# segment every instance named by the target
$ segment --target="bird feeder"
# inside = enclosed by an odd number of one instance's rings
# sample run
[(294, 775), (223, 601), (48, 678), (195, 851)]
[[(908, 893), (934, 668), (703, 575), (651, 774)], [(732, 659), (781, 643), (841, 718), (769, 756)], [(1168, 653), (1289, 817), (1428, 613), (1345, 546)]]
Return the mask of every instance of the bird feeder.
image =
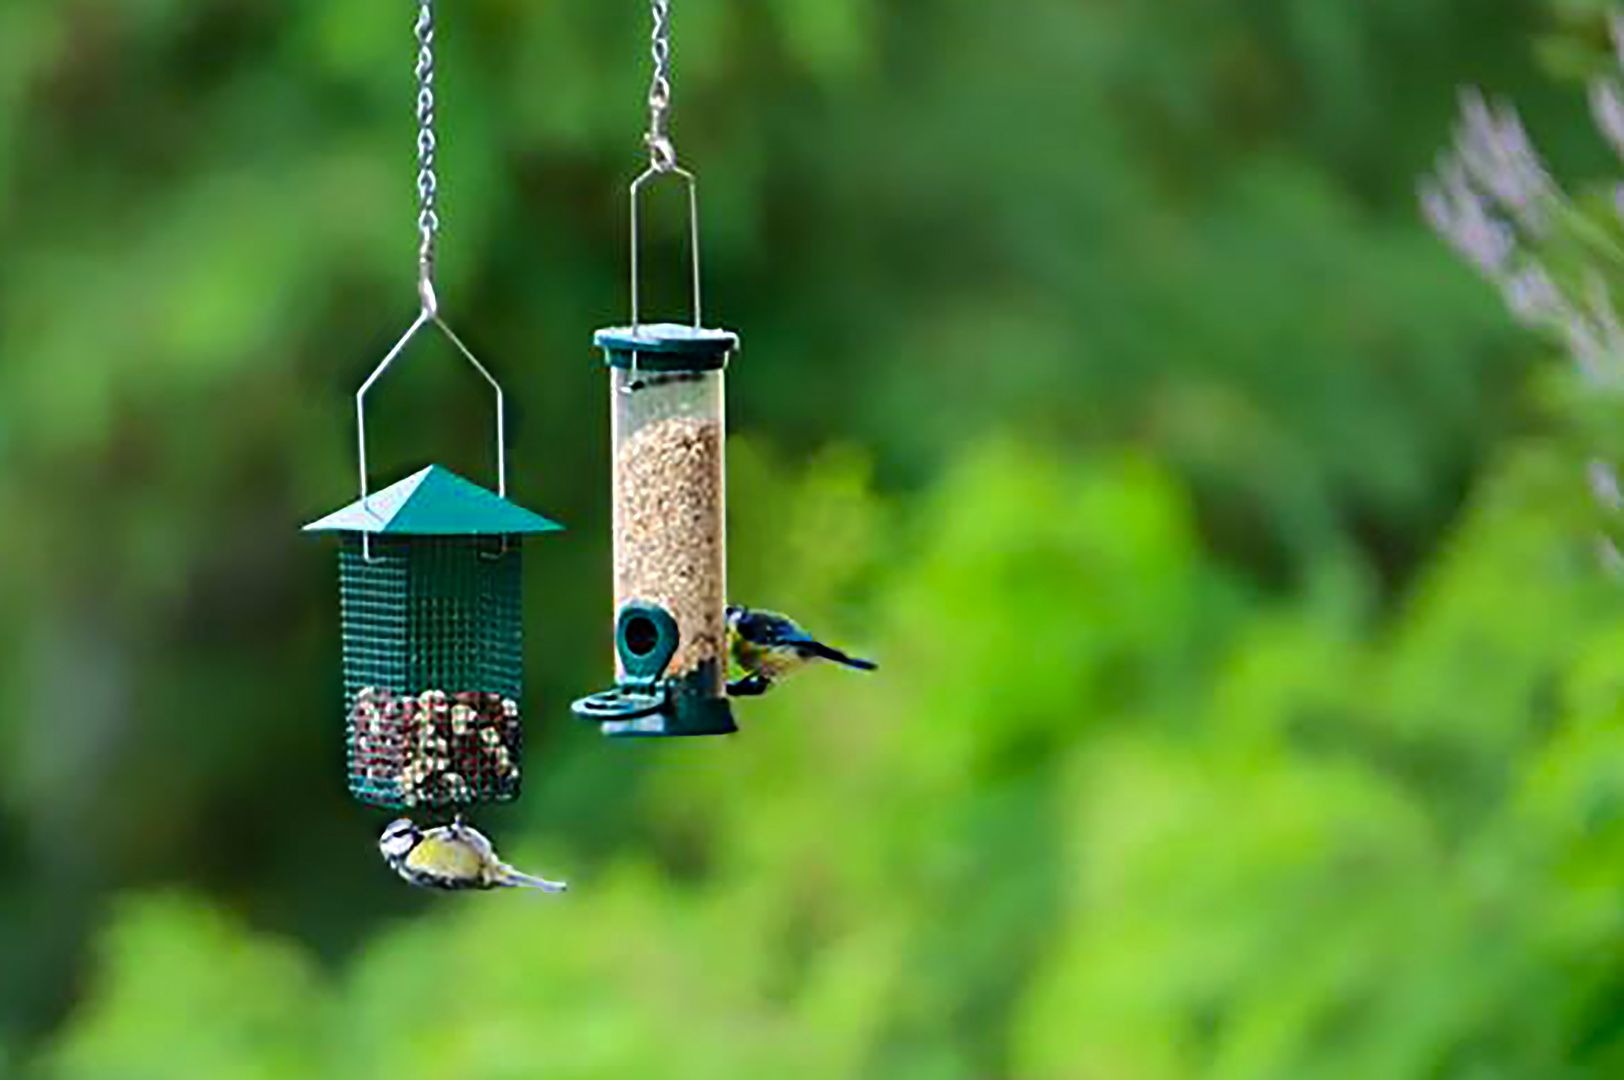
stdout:
[[(703, 328), (696, 177), (680, 165), (666, 126), (671, 99), (669, 0), (652, 0), (654, 71), (649, 91), (648, 165), (630, 185), (630, 326), (598, 330), (594, 339), (609, 367), (614, 474), (613, 497), (616, 687), (578, 700), (573, 710), (612, 736), (726, 735), (736, 730), (726, 691), (727, 652), (724, 475), (724, 370), (739, 341), (733, 332)], [(677, 178), (686, 186), (691, 280), (691, 325), (639, 322), (639, 199), (648, 183), (662, 178)]]
[(445, 807), (515, 799), (519, 792), (523, 734), (520, 704), (522, 699), (521, 536), (557, 530), (561, 527), (439, 466), (430, 467), (305, 527), (306, 531), (340, 534), (339, 566), (349, 786), (358, 801), (386, 808)]
[[(418, 315), (354, 394), (360, 501), (304, 527), (308, 531), (340, 534), (339, 560), (349, 789), (360, 802), (391, 809), (443, 808), (514, 799), (519, 794), (522, 747), (522, 643), (520, 538), (559, 529), (559, 525), (508, 501), (504, 394), (500, 384), (443, 318), (434, 280), (439, 226), (433, 0), (418, 0), (416, 39)], [(368, 393), (419, 333), (437, 331), (494, 392), (498, 491), (492, 492), (433, 464), (388, 488), (369, 493), (365, 405)]]
[(594, 337), (610, 371), (613, 468), (613, 522), (618, 686), (575, 703), (576, 714), (597, 721), (608, 735), (717, 735), (736, 731), (725, 688), (727, 649), (725, 565), (724, 368), (739, 339), (730, 332), (670, 324), (600, 330)]

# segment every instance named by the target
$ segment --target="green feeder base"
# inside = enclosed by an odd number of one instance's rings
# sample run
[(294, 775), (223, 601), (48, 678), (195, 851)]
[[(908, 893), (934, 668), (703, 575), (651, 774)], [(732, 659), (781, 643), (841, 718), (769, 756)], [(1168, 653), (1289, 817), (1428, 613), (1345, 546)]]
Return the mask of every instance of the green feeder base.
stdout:
[(571, 709), (578, 717), (598, 723), (603, 734), (609, 737), (672, 737), (733, 734), (737, 730), (728, 700), (709, 691), (717, 682), (712, 664), (707, 663), (684, 677), (662, 678), (679, 642), (678, 626), (670, 614), (656, 604), (629, 603), (623, 607), (617, 620), (616, 645), (625, 677), (619, 686), (576, 700)]

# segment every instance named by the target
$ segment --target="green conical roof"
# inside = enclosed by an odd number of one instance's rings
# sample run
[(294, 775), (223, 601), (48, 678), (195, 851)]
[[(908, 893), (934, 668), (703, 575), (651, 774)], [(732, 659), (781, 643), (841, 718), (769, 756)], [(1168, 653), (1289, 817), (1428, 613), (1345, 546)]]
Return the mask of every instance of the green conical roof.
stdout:
[(540, 533), (562, 529), (561, 525), (521, 507), (440, 466), (432, 464), (413, 475), (304, 527), (305, 532), (360, 532), (405, 535), (472, 535)]

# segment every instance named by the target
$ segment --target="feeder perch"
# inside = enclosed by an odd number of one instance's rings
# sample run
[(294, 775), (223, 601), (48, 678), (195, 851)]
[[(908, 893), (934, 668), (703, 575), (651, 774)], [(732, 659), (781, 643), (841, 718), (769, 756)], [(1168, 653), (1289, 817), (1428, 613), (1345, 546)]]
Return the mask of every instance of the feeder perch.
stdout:
[(340, 534), (339, 564), (349, 787), (359, 801), (383, 808), (442, 808), (515, 799), (519, 793), (523, 737), (520, 703), (522, 698), (521, 536), (561, 529), (558, 525), (434, 464), (305, 527), (305, 531)]
[(726, 735), (736, 730), (726, 693), (727, 633), (725, 614), (724, 369), (739, 340), (732, 332), (671, 324), (599, 330), (594, 338), (610, 370), (612, 423), (617, 686), (575, 702), (574, 713), (599, 723), (610, 736)]

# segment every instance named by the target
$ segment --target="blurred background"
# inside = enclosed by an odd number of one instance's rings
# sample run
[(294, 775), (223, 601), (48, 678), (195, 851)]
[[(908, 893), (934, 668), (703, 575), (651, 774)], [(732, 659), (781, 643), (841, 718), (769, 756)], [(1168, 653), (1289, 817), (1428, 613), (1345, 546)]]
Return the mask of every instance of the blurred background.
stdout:
[[(674, 13), (675, 143), (701, 180), (707, 320), (743, 335), (730, 376), (730, 591), (883, 664), (879, 676), (819, 670), (742, 707), (734, 739), (610, 744), (567, 709), (611, 677), (607, 387), (590, 335), (627, 315), (625, 185), (643, 164), (649, 11), (635, 0), (445, 0), (439, 6), (441, 295), (449, 320), (508, 387), (513, 497), (569, 527), (529, 546), (526, 797), (477, 819), (516, 863), (573, 883), (568, 897), (421, 895), (390, 876), (373, 846), (385, 818), (345, 794), (335, 553), (298, 526), (355, 498), (351, 393), (415, 312), (413, 5), (404, 0), (6, 0), (0, 7), (0, 868), (0, 1075), (39, 1080), (218, 1078), (1090, 1080), (1619, 1077), (1624, 1065), (1624, 601), (1598, 563), (1561, 351), (1516, 329), (1495, 295), (1423, 223), (1415, 183), (1449, 141), (1462, 83), (1508, 95), (1563, 175), (1608, 182), (1620, 169), (1588, 116), (1584, 80), (1607, 66), (1606, 4), (1581, 0), (1140, 0), (677, 0)], [(489, 400), (444, 346), (413, 349), (371, 400), (377, 485), (434, 461), (490, 482)], [(651, 203), (650, 305), (683, 313), (680, 202)]]

